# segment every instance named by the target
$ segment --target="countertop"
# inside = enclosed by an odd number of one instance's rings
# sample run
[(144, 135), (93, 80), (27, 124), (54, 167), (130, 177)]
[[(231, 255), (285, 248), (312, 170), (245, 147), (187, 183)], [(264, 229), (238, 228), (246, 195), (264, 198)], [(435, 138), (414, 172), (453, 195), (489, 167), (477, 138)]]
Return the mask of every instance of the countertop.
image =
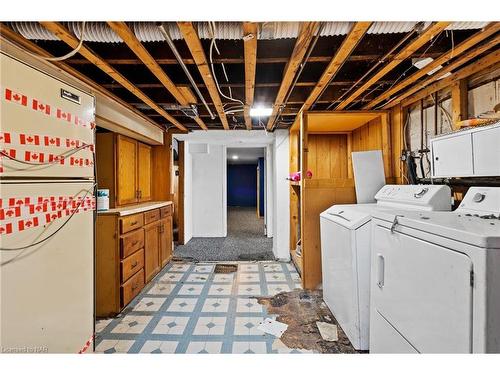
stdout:
[(99, 215), (112, 215), (125, 216), (142, 212), (166, 206), (173, 204), (173, 201), (154, 201), (138, 204), (114, 208), (104, 211), (97, 211)]

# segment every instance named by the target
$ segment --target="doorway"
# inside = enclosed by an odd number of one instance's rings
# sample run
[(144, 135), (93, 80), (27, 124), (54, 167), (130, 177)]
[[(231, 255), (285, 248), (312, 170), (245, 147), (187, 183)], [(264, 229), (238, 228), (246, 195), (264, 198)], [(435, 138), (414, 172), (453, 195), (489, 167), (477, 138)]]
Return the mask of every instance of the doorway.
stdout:
[(266, 174), (266, 149), (262, 147), (228, 147), (226, 152), (227, 158), (227, 244), (231, 252), (235, 254), (238, 260), (250, 260), (273, 259), (272, 246), (272, 239), (266, 236), (266, 185), (267, 181)]

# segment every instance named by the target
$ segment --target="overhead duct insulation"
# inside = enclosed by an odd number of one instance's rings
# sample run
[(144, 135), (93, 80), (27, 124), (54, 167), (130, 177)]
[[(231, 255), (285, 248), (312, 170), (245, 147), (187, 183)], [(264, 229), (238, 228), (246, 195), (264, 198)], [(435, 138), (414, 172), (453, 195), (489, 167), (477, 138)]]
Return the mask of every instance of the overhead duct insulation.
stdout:
[[(259, 24), (258, 40), (265, 40), (297, 38), (299, 30), (299, 22), (264, 22)], [(84, 41), (106, 43), (120, 43), (121, 40), (105, 22), (87, 22), (86, 27)], [(37, 22), (9, 22), (9, 26), (28, 40), (59, 40), (56, 36), (47, 30)], [(157, 42), (165, 40), (160, 30), (155, 22), (130, 22), (129, 25), (138, 39), (142, 42)], [(413, 29), (417, 22), (374, 22), (367, 34), (383, 34), (406, 33)], [(239, 40), (243, 38), (243, 30), (240, 22), (218, 22), (215, 36), (216, 40)], [(333, 36), (346, 35), (352, 27), (353, 22), (326, 22), (320, 33), (320, 36)], [(480, 29), (486, 26), (489, 22), (454, 22), (446, 30), (457, 30)], [(200, 39), (211, 39), (212, 35), (208, 22), (195, 22)], [(169, 22), (164, 24), (172, 40), (181, 40), (182, 37), (176, 23)], [(63, 22), (62, 24), (66, 27), (75, 35), (81, 35), (81, 22)]]

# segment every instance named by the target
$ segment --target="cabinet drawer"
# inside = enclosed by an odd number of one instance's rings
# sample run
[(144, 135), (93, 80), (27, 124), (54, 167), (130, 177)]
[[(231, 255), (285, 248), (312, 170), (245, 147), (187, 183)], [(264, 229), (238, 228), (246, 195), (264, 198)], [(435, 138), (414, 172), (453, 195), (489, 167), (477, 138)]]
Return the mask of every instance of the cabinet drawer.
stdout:
[(172, 205), (170, 205), (160, 208), (160, 217), (163, 218), (167, 216), (172, 215)]
[(144, 218), (142, 213), (140, 214), (132, 215), (124, 217), (120, 219), (120, 233), (126, 233), (138, 228), (142, 227), (144, 224)]
[(121, 286), (121, 301), (122, 307), (126, 306), (142, 289), (144, 285), (144, 269), (138, 272), (127, 281)]
[(144, 249), (141, 249), (125, 259), (121, 261), (121, 279), (122, 283), (129, 279), (132, 276), (144, 267)]
[(147, 224), (151, 223), (160, 219), (160, 211), (159, 209), (155, 209), (155, 210), (148, 211), (144, 213), (144, 220), (145, 224)]
[(144, 247), (144, 231), (142, 228), (124, 236), (120, 238), (121, 250), (121, 258), (124, 259), (138, 250)]

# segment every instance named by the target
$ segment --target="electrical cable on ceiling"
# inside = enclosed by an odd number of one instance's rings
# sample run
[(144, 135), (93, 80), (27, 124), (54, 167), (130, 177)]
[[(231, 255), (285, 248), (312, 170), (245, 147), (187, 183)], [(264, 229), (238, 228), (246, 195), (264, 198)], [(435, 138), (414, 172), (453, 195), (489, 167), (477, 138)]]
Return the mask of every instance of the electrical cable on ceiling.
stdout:
[(62, 56), (56, 57), (49, 57), (38, 55), (29, 51), (25, 49), (24, 50), (27, 54), (40, 60), (56, 62), (65, 60), (73, 56), (77, 53), (78, 53), (83, 44), (85, 35), (85, 29), (86, 23), (84, 20), (82, 23), (81, 33), (79, 43), (76, 48), (71, 51), (68, 53)]
[[(245, 106), (244, 102), (238, 99), (232, 97), (232, 92), (229, 86), (229, 96), (225, 95), (222, 91), (219, 84), (215, 71), (213, 60), (213, 48), (217, 51), (218, 55), (220, 55), (220, 52), (217, 46), (215, 37), (216, 33), (216, 27), (215, 22), (210, 22), (209, 25), (211, 30), (212, 38), (210, 45), (209, 56), (211, 69), (214, 80), (216, 84), (217, 89), (220, 95), (225, 98), (234, 102), (241, 104), (241, 110), (243, 111)], [(221, 63), (223, 73), (228, 84), (229, 82), (229, 78), (226, 71), (224, 63)], [(227, 112), (224, 110), (225, 114)]]

